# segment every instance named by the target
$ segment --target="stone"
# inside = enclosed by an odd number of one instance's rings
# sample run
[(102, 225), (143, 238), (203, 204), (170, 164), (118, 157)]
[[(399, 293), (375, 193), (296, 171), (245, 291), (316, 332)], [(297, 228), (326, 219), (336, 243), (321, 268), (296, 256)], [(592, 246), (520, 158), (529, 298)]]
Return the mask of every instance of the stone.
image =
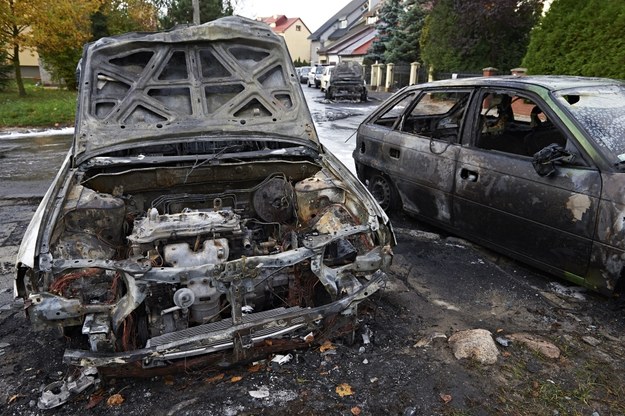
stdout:
[(460, 331), (456, 333), (449, 338), (448, 342), (451, 347), (455, 357), (458, 359), (468, 358), (483, 364), (493, 364), (497, 362), (499, 352), (493, 339), (490, 331), (483, 329), (471, 329), (473, 330)]
[(538, 352), (547, 358), (556, 359), (560, 357), (560, 349), (552, 343), (538, 336), (530, 334), (524, 333), (516, 333), (509, 336), (509, 338), (513, 340), (523, 344), (528, 348), (534, 351)]

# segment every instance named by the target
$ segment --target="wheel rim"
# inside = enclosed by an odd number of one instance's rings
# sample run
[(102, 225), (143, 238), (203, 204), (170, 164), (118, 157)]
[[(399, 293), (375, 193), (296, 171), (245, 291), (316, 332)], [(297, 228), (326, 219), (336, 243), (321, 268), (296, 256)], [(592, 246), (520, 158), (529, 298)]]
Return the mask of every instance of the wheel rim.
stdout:
[(390, 184), (384, 178), (378, 177), (373, 179), (370, 186), (370, 191), (372, 195), (378, 203), (384, 210), (388, 209), (390, 204), (391, 192)]

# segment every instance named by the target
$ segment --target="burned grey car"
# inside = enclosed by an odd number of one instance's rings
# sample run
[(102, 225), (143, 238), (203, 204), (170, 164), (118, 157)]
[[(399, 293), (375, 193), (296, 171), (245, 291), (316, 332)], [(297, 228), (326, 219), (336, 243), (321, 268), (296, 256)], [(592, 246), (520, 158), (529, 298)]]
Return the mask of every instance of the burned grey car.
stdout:
[(408, 87), (394, 95), (360, 125), (354, 154), (358, 175), (385, 209), (401, 208), (424, 220), (579, 284), (607, 294), (622, 288), (625, 283), (625, 138), (625, 84), (617, 80), (570, 77), (529, 76), (525, 77), (498, 77), (443, 81)]
[(337, 64), (333, 69), (328, 84), (325, 88), (325, 98), (329, 99), (342, 98), (354, 100), (367, 101), (368, 94), (364, 79), (364, 74), (363, 67), (356, 62), (350, 61), (344, 61)]
[(24, 298), (27, 313), (35, 328), (60, 327), (71, 337), (71, 347), (64, 354), (66, 363), (103, 369), (125, 368), (128, 374), (178, 366), (187, 367), (206, 362), (232, 363), (262, 354), (306, 345), (316, 338), (353, 333), (358, 304), (385, 284), (384, 268), (390, 264), (394, 239), (387, 217), (361, 183), (320, 144), (297, 77), (281, 37), (275, 35), (266, 24), (232, 16), (202, 25), (151, 34), (129, 34), (100, 40), (85, 47), (80, 67), (80, 84), (74, 144), (28, 228), (17, 259), (16, 294)]

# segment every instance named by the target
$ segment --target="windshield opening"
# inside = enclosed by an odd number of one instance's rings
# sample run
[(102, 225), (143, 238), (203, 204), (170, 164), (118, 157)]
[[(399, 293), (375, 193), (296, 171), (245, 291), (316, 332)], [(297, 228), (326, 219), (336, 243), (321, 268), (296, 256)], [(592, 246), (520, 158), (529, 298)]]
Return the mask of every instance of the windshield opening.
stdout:
[(609, 86), (591, 87), (561, 91), (556, 94), (559, 103), (567, 109), (598, 145), (603, 153), (614, 163), (625, 162), (625, 85), (607, 85)]

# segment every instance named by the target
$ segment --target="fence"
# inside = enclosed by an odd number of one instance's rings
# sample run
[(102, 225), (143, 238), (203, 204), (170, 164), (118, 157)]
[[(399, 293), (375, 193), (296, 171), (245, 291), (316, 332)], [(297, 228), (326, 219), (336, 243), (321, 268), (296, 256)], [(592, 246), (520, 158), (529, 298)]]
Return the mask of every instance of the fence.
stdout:
[(465, 78), (480, 77), (484, 74), (480, 73), (462, 73), (440, 72), (435, 72), (434, 75), (434, 80), (454, 79)]

